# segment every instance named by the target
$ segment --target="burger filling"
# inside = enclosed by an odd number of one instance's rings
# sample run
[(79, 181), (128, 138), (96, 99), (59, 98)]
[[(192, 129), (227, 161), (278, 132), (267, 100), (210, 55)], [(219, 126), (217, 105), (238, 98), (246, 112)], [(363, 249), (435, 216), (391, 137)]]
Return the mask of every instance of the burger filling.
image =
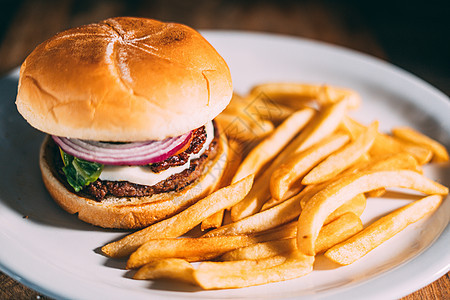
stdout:
[(109, 196), (122, 197), (133, 197), (148, 196), (159, 193), (174, 191), (180, 191), (200, 177), (209, 159), (214, 158), (217, 152), (218, 136), (215, 132), (213, 122), (209, 123), (193, 131), (189, 145), (181, 152), (171, 156), (164, 160), (146, 165), (124, 166), (103, 165), (78, 159), (67, 154), (61, 150), (63, 164), (60, 163), (60, 175), (66, 178), (67, 182), (78, 192), (83, 195), (100, 201)]

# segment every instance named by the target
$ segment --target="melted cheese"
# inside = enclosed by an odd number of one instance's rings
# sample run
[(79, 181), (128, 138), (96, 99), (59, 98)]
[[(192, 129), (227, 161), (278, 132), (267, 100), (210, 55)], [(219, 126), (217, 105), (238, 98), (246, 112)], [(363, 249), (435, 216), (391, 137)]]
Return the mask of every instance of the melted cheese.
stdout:
[(214, 127), (211, 121), (205, 124), (206, 136), (206, 140), (202, 148), (198, 153), (190, 155), (188, 161), (183, 165), (171, 167), (169, 169), (156, 173), (152, 172), (150, 168), (146, 166), (117, 166), (105, 165), (99, 179), (110, 181), (126, 181), (138, 184), (151, 186), (157, 184), (157, 183), (166, 179), (172, 175), (180, 173), (190, 167), (190, 161), (199, 157), (206, 151), (214, 137)]

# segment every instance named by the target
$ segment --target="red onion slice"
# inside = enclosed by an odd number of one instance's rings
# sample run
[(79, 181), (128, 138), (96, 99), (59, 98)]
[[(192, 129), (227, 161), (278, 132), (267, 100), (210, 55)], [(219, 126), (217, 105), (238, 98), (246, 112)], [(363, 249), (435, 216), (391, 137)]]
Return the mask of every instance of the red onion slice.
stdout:
[(77, 139), (52, 136), (53, 139), (63, 151), (71, 155), (84, 160), (109, 165), (144, 165), (162, 161), (173, 155), (190, 141), (192, 132), (190, 132), (179, 136), (159, 141), (136, 142), (120, 144), (116, 144), (104, 142)]

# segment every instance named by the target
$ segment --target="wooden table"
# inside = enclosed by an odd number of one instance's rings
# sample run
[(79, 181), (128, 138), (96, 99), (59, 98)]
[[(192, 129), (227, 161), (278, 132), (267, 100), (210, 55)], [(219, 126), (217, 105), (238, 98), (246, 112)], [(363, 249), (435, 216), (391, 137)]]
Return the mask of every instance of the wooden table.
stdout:
[[(3, 1), (0, 16), (0, 75), (6, 74), (10, 70), (18, 66), (36, 45), (57, 32), (72, 27), (119, 15), (140, 16), (184, 23), (198, 29), (226, 29), (259, 31), (285, 34), (309, 38), (343, 46), (375, 56), (400, 66), (431, 83), (448, 95), (450, 94), (450, 69), (448, 56), (450, 52), (447, 31), (449, 23), (446, 14), (449, 7), (425, 5), (421, 2), (409, 1), (407, 7), (384, 0), (363, 4), (358, 1), (288, 1), (249, 1), (240, 3), (233, 1), (208, 0), (191, 2), (179, 1), (87, 1), (57, 0), (59, 1), (33, 0), (16, 1)], [(0, 299), (17, 299), (46, 298), (0, 272)], [(449, 272), (438, 280), (402, 299), (449, 299), (450, 283)]]

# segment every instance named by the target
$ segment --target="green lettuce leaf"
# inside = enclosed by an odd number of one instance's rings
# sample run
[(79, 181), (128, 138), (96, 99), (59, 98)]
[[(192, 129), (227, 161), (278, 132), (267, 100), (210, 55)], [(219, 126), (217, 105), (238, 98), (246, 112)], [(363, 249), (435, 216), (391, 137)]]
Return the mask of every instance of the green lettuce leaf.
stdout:
[(97, 180), (101, 173), (103, 169), (103, 165), (99, 163), (91, 162), (77, 158), (64, 152), (64, 151), (60, 149), (61, 155), (64, 165), (62, 169), (66, 177), (68, 182), (74, 189), (77, 192), (84, 188), (84, 187)]

